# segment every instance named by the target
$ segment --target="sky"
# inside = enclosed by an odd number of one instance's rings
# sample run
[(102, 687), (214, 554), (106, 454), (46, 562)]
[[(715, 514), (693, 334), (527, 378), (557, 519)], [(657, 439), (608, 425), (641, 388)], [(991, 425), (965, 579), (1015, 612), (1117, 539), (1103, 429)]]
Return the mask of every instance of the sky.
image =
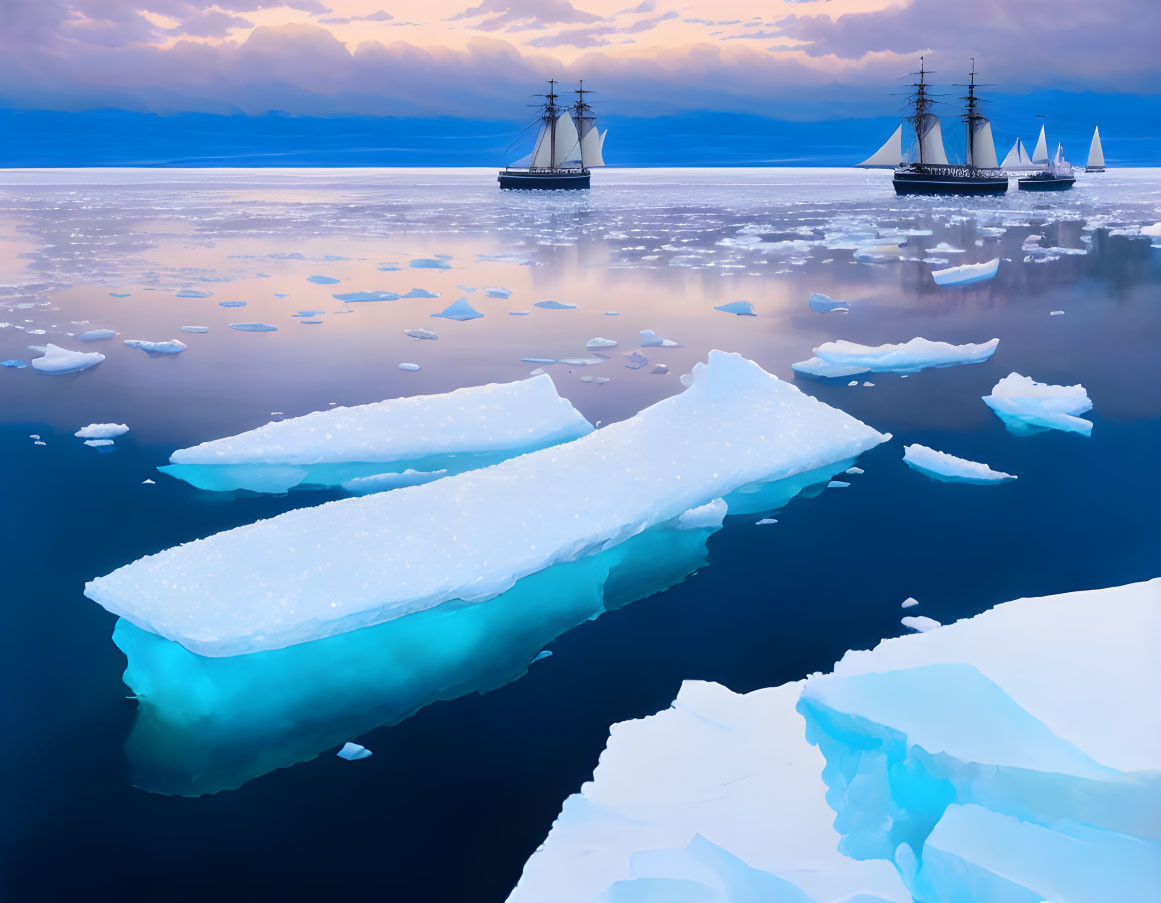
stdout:
[[(121, 123), (129, 132), (197, 113), (258, 121), (270, 115), (365, 121), (368, 132), (386, 117), (403, 121), (399, 132), (413, 138), (417, 122), (518, 123), (531, 116), (532, 97), (549, 77), (561, 79), (569, 91), (583, 77), (607, 122), (652, 119), (669, 131), (694, 128), (711, 117), (756, 118), (798, 124), (898, 118), (908, 75), (923, 54), (937, 84), (945, 85), (950, 117), (972, 58), (999, 109), (1098, 110), (1137, 158), (1158, 148), (1161, 2), (1154, 0), (675, 0), (405, 0), (0, 0), (0, 107), (9, 122), (52, 122), (51, 130), (91, 123), (96, 110), (137, 115)], [(1082, 131), (1078, 122), (1059, 122), (1068, 135)], [(40, 113), (40, 119), (11, 119), (15, 111)], [(17, 134), (11, 146), (27, 149), (27, 135)], [(865, 139), (876, 147), (882, 137), (876, 131)], [(756, 156), (739, 147), (739, 161)]]

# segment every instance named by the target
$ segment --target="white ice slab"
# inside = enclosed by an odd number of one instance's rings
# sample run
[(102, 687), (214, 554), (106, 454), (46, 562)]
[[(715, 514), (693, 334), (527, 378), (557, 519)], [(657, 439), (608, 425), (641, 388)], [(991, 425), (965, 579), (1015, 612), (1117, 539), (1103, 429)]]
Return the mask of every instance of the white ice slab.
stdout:
[(931, 274), (936, 284), (940, 286), (961, 286), (980, 282), (992, 279), (996, 274), (1001, 259), (997, 258), (986, 262), (958, 266), (936, 270), (932, 270)]
[(981, 485), (989, 485), (1017, 479), (1014, 475), (994, 470), (985, 464), (964, 459), (917, 444), (912, 444), (904, 447), (904, 461), (910, 467), (938, 481), (963, 483)]
[(76, 437), (84, 439), (114, 439), (128, 432), (129, 428), (126, 424), (106, 423), (93, 423), (81, 428), (74, 433)]
[(481, 601), (498, 595), (523, 577), (560, 562), (592, 554), (740, 488), (836, 464), (846, 467), (855, 456), (888, 438), (859, 421), (808, 396), (740, 356), (713, 351), (708, 363), (695, 366), (690, 388), (634, 416), (572, 442), (524, 455), (491, 467), (400, 490), (298, 510), (144, 558), (87, 584), (86, 594), (110, 611), (203, 655), (220, 656), (277, 648), (376, 624), (452, 600)]
[(49, 344), (45, 346), (39, 346), (34, 349), (42, 351), (42, 356), (31, 361), (31, 366), (38, 371), (51, 374), (60, 374), (80, 371), (96, 365), (105, 359), (105, 355), (98, 352), (78, 352), (65, 349), (54, 344)]
[(150, 354), (179, 354), (188, 348), (187, 344), (175, 339), (164, 341), (153, 341), (133, 339), (123, 341), (126, 346), (144, 351)]
[(1087, 436), (1091, 434), (1092, 423), (1078, 416), (1094, 407), (1085, 389), (1081, 384), (1069, 386), (1052, 385), (1038, 382), (1029, 377), (1013, 372), (999, 381), (983, 399), (1004, 422), (1010, 431), (1021, 435), (1051, 429), (1074, 432)]
[(990, 358), (998, 345), (999, 339), (992, 339), (984, 343), (955, 345), (940, 341), (931, 341), (921, 337), (917, 337), (905, 343), (869, 346), (843, 340), (828, 342), (815, 348), (813, 358), (792, 365), (795, 372), (806, 375), (833, 378), (845, 377), (870, 372), (913, 373), (929, 367), (942, 367), (982, 362)]

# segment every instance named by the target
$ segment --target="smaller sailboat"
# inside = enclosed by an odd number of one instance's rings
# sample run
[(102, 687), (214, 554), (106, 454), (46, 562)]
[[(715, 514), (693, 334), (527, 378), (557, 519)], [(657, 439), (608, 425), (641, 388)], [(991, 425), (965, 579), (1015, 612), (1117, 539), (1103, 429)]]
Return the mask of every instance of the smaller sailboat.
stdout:
[[(1043, 169), (1030, 175), (1018, 179), (1018, 190), (1050, 191), (1070, 189), (1075, 182), (1074, 170), (1064, 157), (1062, 145), (1058, 143), (1056, 151), (1051, 161), (1046, 163)], [(1043, 126), (1040, 141), (1044, 140)]]
[(1088, 155), (1085, 172), (1105, 172), (1105, 164), (1102, 145), (1099, 133), (1099, 126), (1094, 131)]
[(1008, 172), (1020, 172), (1030, 170), (1034, 168), (1026, 148), (1021, 139), (1017, 139), (1010, 150), (1001, 163), (1001, 169)]
[(603, 146), (607, 130), (601, 134), (595, 126), (596, 117), (590, 104), (585, 101), (583, 83), (576, 92), (578, 99), (570, 108), (557, 104), (556, 80), (549, 80), (544, 104), (539, 116), (540, 126), (531, 152), (499, 173), (498, 178), (501, 189), (588, 189), (590, 185), (590, 168), (604, 166)]

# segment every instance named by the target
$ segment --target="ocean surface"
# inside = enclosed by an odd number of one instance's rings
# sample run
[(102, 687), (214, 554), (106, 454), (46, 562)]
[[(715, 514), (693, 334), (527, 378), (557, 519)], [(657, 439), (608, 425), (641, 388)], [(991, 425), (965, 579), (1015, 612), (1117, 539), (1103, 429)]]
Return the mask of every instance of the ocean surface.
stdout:
[[(1161, 219), (1161, 170), (1134, 169), (1080, 176), (1073, 191), (975, 199), (895, 198), (888, 173), (829, 169), (612, 170), (595, 174), (591, 193), (499, 193), (494, 170), (101, 170), (0, 170), (0, 360), (29, 362), (44, 343), (106, 354), (100, 366), (69, 376), (0, 368), (2, 558), (4, 743), (0, 745), (0, 899), (15, 901), (503, 900), (569, 794), (590, 777), (613, 723), (666, 708), (684, 679), (710, 679), (742, 692), (827, 670), (845, 652), (902, 633), (900, 601), (917, 597), (917, 612), (947, 623), (1012, 598), (1115, 585), (1158, 576), (1161, 422), (1161, 246), (1140, 231)], [(635, 591), (586, 614), (556, 612), (553, 597), (516, 599), (474, 654), (441, 670), (370, 674), (401, 642), (399, 625), (366, 638), (364, 664), (340, 693), (316, 693), (318, 657), (271, 680), (258, 656), (226, 680), (212, 667), (191, 671), (190, 690), (212, 701), (208, 712), (152, 711), (121, 681), (127, 658), (112, 640), (116, 619), (82, 595), (85, 582), (150, 553), (343, 493), (299, 490), (282, 496), (208, 493), (156, 472), (173, 450), (309, 411), (524, 377), (538, 365), (521, 358), (579, 358), (598, 335), (618, 341), (601, 364), (545, 366), (560, 392), (598, 426), (623, 419), (680, 389), (679, 377), (715, 348), (733, 351), (895, 438), (863, 456), (849, 487), (802, 493), (761, 527), (756, 516), (733, 516), (701, 546), (643, 553), (627, 564)], [(832, 382), (795, 378), (791, 367), (824, 341), (903, 342), (917, 336), (957, 343), (1001, 339), (994, 357), (980, 364)], [(1053, 431), (1017, 437), (980, 400), (1013, 370), (1051, 384), (1083, 384), (1094, 402), (1092, 437)], [(902, 444), (921, 443), (1020, 476), (1009, 485), (982, 487), (937, 483), (902, 464)], [(995, 279), (962, 288), (937, 288), (930, 269), (1002, 258)], [(129, 424), (112, 448), (88, 448), (72, 433), (92, 422)], [(336, 294), (417, 289), (440, 297), (345, 303)], [(150, 356), (121, 342), (179, 338), (190, 347), (178, 356)], [(465, 323), (430, 317), (462, 296), (485, 316)], [(819, 313), (807, 305), (815, 291), (849, 303), (850, 313)], [(333, 754), (348, 739), (374, 750), (371, 759), (347, 763)], [(679, 348), (637, 348), (642, 328), (682, 343)], [(80, 343), (77, 334), (102, 327), (118, 331), (110, 340)], [(749, 300), (757, 316), (733, 316), (714, 307)], [(436, 631), (407, 654), (438, 656)], [(404, 329), (435, 329), (438, 341), (415, 341)], [(229, 328), (245, 321), (278, 327), (262, 333)], [(640, 370), (625, 366), (634, 350), (650, 359)]]

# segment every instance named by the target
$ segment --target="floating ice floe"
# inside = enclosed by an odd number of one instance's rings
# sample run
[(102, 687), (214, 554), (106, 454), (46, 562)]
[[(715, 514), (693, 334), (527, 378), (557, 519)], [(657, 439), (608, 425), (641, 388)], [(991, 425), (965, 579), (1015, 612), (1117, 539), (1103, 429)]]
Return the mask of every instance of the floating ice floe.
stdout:
[(654, 331), (649, 329), (639, 331), (639, 344), (643, 347), (662, 347), (666, 348), (683, 347), (681, 343), (669, 339), (663, 338)]
[(507, 299), (511, 296), (512, 292), (511, 290), (501, 287), (493, 286), (486, 286), (484, 289), (485, 294), (490, 298)]
[(90, 447), (100, 448), (113, 446), (116, 443), (111, 439), (100, 438), (102, 439), (86, 439), (83, 444)]
[(398, 293), (387, 291), (365, 291), (361, 292), (356, 292), (337, 294), (331, 296), (345, 303), (366, 303), (397, 300), (401, 297)]
[(929, 367), (941, 367), (982, 362), (990, 358), (998, 345), (999, 339), (993, 339), (985, 343), (956, 345), (917, 337), (905, 343), (869, 346), (842, 340), (826, 343), (814, 349), (814, 358), (791, 365), (795, 373), (825, 378), (840, 378), (871, 372), (913, 373)]
[(129, 347), (144, 351), (152, 355), (174, 355), (179, 354), (187, 350), (188, 346), (175, 338), (167, 341), (124, 340), (123, 344)]
[(483, 317), (484, 315), (473, 307), (465, 297), (459, 299), (441, 311), (430, 315), (432, 317), (443, 318), (460, 321), (465, 321)]
[(28, 364), (24, 361), (13, 359), (0, 361), (0, 367), (15, 369), (27, 368)]
[(552, 656), (553, 652), (550, 650), (542, 650), (536, 654), (536, 656), (532, 659), (532, 663), (540, 661)]
[(98, 352), (79, 352), (65, 349), (54, 344), (50, 344), (43, 346), (29, 346), (35, 350), (42, 351), (42, 356), (31, 360), (31, 366), (40, 372), (52, 374), (62, 374), (80, 371), (94, 366), (105, 360), (105, 355)]
[(990, 485), (1017, 479), (1014, 475), (994, 470), (985, 464), (964, 459), (917, 444), (912, 444), (904, 447), (904, 462), (913, 469), (938, 481), (982, 485)]
[(316, 317), (326, 312), (321, 310), (300, 310), (291, 315), (292, 318), (304, 318), (308, 319)]
[(808, 302), (808, 306), (813, 310), (819, 312), (849, 312), (850, 308), (849, 303), (845, 301), (836, 301), (832, 299), (827, 295), (815, 292), (811, 295)]
[(181, 331), (188, 333), (203, 334), (209, 332), (209, 327), (205, 326), (189, 325), (181, 326)]
[(448, 258), (436, 258), (421, 258), (412, 260), (408, 263), (411, 268), (428, 269), (451, 269)]
[(1061, 316), (1066, 313), (1062, 310), (1054, 310), (1050, 312), (1050, 316)]
[(836, 480), (832, 480), (827, 483), (827, 488), (849, 488), (851, 484), (846, 481)]
[(925, 632), (936, 629), (942, 626), (938, 620), (925, 616), (905, 616), (901, 619), (901, 623), (907, 628), (916, 632)]
[(130, 293), (110, 292), (109, 295), (115, 298), (123, 298), (130, 297)]
[(111, 329), (95, 329), (83, 332), (77, 336), (78, 340), (85, 342), (97, 341), (110, 339), (116, 336), (117, 332)]
[(176, 298), (191, 299), (203, 299), (211, 297), (212, 293), (203, 291), (193, 290), (181, 290), (176, 293)]
[(829, 674), (738, 695), (715, 683), (685, 681), (671, 707), (651, 716), (614, 725), (591, 780), (568, 798), (546, 839), (528, 861), (508, 903), (579, 903), (656, 900), (900, 903), (1037, 903), (1048, 900), (1087, 903), (1154, 898), (1161, 865), (1157, 812), (1161, 810), (1161, 717), (1141, 700), (1161, 679), (1152, 639), (1161, 634), (1161, 579), (1122, 587), (1011, 601), (949, 626), (884, 641), (873, 651), (848, 652)]
[(846, 474), (855, 475), (862, 475), (865, 471), (861, 468), (856, 466), (849, 468), (845, 472)]
[(457, 473), (585, 435), (593, 428), (557, 391), (551, 379), (545, 376), (516, 382), (464, 388), (449, 393), (392, 399), (367, 405), (340, 407), (274, 422), (243, 433), (175, 451), (162, 471), (204, 490), (225, 491), (283, 492), (298, 486), (331, 487), (361, 477), (394, 476), (408, 468), (424, 472)]
[(75, 432), (74, 436), (84, 439), (114, 439), (128, 432), (129, 428), (126, 424), (104, 423), (92, 423)]
[(778, 523), (777, 519), (766, 517), (762, 518), (755, 522), (756, 525), (770, 525)]
[(422, 328), (416, 328), (414, 329), (408, 329), (404, 331), (407, 336), (419, 340), (437, 340), (438, 336), (434, 331)]
[(665, 375), (669, 373), (669, 369), (667, 365), (658, 363), (652, 368), (650, 372), (655, 375)]
[(328, 285), (340, 283), (339, 279), (323, 275), (314, 275), (306, 277), (306, 281), (320, 285)]
[[(855, 419), (808, 396), (740, 356), (713, 351), (707, 363), (694, 366), (690, 388), (629, 418), (566, 443), (420, 486), (293, 511), (143, 558), (87, 585), (86, 594), (107, 609), (200, 655), (225, 656), (280, 648), (385, 622), (454, 600), (484, 602), (547, 567), (610, 548), (685, 511), (767, 481), (782, 481), (827, 467), (844, 470), (856, 456), (889, 438)], [(272, 424), (224, 445), (263, 455), (280, 428), (292, 436), (303, 432), (302, 419)], [(173, 456), (178, 459), (222, 460), (211, 444)], [(403, 429), (389, 434), (394, 441), (416, 441)], [(569, 427), (575, 431), (579, 416), (569, 409)], [(567, 405), (552, 392), (554, 406)]]
[(373, 755), (372, 751), (361, 745), (348, 741), (343, 746), (335, 755), (348, 761), (354, 761), (364, 759)]
[(524, 310), (522, 311), (509, 311), (509, 315), (514, 316), (527, 316), (531, 314), (531, 311)]
[(277, 327), (273, 325), (259, 322), (243, 322), (241, 323), (233, 323), (229, 324), (230, 328), (241, 331), (254, 332), (268, 332), (277, 331)]
[(901, 603), (901, 607), (905, 609), (917, 606), (919, 603), (914, 597), (909, 597)]
[(648, 359), (644, 356), (637, 352), (634, 352), (627, 357), (625, 366), (630, 369), (641, 369), (649, 363)]
[(553, 300), (547, 300), (545, 301), (537, 302), (533, 305), (538, 308), (547, 309), (561, 310), (572, 309), (577, 309), (577, 305), (568, 304)]
[(716, 310), (742, 316), (755, 316), (752, 303), (747, 301), (736, 301), (713, 307)]
[(399, 297), (405, 299), (435, 299), (440, 297), (439, 292), (433, 292), (419, 288), (414, 288)]
[(422, 368), (419, 364), (411, 362), (402, 362), (398, 365), (398, 369), (405, 371), (414, 372), (418, 371)]
[(1040, 383), (1028, 377), (1013, 372), (999, 381), (983, 399), (1001, 419), (1009, 430), (1018, 435), (1026, 435), (1049, 429), (1055, 429), (1090, 436), (1093, 424), (1078, 416), (1094, 407), (1083, 385), (1063, 386)]
[(247, 306), (247, 301), (225, 301), (219, 302), (219, 306), (226, 308), (239, 308)]
[(942, 241), (928, 249), (928, 253), (933, 253), (956, 254), (965, 253), (964, 249), (960, 249), (953, 246), (946, 242), (942, 242)]
[(962, 286), (988, 280), (996, 275), (1000, 259), (997, 258), (983, 263), (962, 265), (939, 270), (932, 270), (931, 274), (936, 284), (940, 286)]
[(545, 365), (550, 365), (559, 364), (569, 366), (594, 366), (605, 362), (609, 358), (600, 356), (592, 356), (580, 358), (562, 358), (522, 357), (521, 361), (527, 363), (535, 363)]
[(618, 343), (614, 340), (602, 337), (596, 337), (591, 339), (586, 343), (586, 347), (592, 349), (616, 347)]

